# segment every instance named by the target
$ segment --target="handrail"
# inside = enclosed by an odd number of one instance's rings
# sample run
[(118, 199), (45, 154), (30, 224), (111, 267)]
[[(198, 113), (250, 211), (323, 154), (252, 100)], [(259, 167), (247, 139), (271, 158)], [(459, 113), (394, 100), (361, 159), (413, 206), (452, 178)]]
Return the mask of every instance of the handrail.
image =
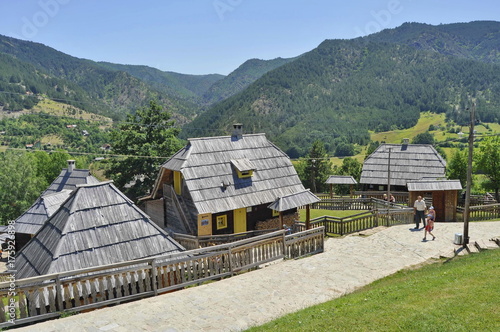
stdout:
[(184, 212), (184, 210), (180, 203), (173, 187), (174, 186), (168, 185), (170, 192), (170, 194), (179, 213), (182, 221), (190, 234), (194, 234), (194, 232)]

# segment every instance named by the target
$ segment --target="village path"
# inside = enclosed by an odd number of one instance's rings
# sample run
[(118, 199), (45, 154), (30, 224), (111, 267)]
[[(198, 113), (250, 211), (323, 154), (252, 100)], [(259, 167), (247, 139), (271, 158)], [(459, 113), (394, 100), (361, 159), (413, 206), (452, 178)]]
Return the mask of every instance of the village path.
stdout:
[[(369, 283), (408, 267), (420, 264), (441, 256), (452, 257), (455, 249), (462, 249), (453, 243), (455, 234), (463, 232), (463, 223), (437, 223), (434, 232), (437, 238), (433, 241), (422, 242), (423, 230), (417, 231), (411, 230), (412, 225), (402, 225), (381, 229), (369, 236), (352, 235), (341, 238), (330, 238), (325, 241), (325, 252), (304, 259), (288, 260), (254, 271), (223, 280), (208, 284), (112, 307), (45, 322), (15, 330), (18, 331), (170, 331), (240, 331), (256, 325), (260, 325), (291, 312), (339, 297)], [(469, 233), (471, 241), (482, 240), (486, 241), (500, 235), (500, 222), (470, 223)]]

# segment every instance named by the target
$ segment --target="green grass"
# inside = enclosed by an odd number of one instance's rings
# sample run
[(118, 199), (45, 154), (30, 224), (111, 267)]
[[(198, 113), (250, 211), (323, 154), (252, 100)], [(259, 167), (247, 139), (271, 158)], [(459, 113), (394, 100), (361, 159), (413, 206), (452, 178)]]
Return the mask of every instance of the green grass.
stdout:
[[(310, 209), (310, 218), (313, 219), (318, 217), (327, 216), (331, 216), (339, 218), (342, 218), (357, 214), (364, 213), (362, 212), (366, 212), (369, 210), (336, 210)], [(306, 210), (304, 209), (299, 209), (300, 218), (299, 219), (300, 221), (305, 222), (306, 218)]]
[[(371, 140), (380, 142), (384, 141), (387, 143), (400, 144), (404, 138), (409, 138), (411, 142), (411, 140), (418, 134), (426, 132), (431, 124), (435, 126), (446, 126), (444, 114), (438, 114), (427, 112), (421, 113), (421, 115), (417, 123), (414, 127), (408, 129), (400, 130), (396, 130), (387, 132), (371, 133)], [(440, 139), (440, 134), (435, 137)], [(457, 137), (459, 135), (453, 134)]]
[(389, 331), (500, 331), (500, 280), (499, 276), (500, 266), (500, 250), (491, 250), (456, 258), (448, 262), (442, 261), (416, 269), (403, 270), (364, 287), (346, 296), (290, 314), (262, 326), (249, 329), (248, 331)]

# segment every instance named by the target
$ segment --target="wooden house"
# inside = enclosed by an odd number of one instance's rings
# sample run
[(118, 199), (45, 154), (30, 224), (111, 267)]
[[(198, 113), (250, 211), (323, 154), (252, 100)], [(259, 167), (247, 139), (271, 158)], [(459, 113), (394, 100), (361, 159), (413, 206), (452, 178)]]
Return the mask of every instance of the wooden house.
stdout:
[(456, 216), (458, 197), (458, 192), (463, 189), (459, 180), (435, 180), (427, 179), (418, 181), (410, 182), (407, 185), (410, 196), (409, 200), (409, 204), (412, 208), (414, 202), (418, 196), (427, 197), (432, 197), (432, 204), (436, 212), (436, 221), (457, 221)]
[[(297, 207), (306, 205), (319, 200), (316, 196), (307, 194), (288, 156), (266, 138), (264, 134), (243, 134), (242, 124), (235, 124), (232, 136), (197, 138), (188, 139), (189, 143), (163, 164), (151, 195), (143, 199), (145, 212), (160, 225), (172, 231), (196, 236), (239, 233), (253, 230), (281, 228), (283, 223), (290, 225), (298, 218)], [(294, 194), (296, 198), (286, 211), (278, 211), (267, 207), (282, 197)]]
[(100, 182), (90, 174), (89, 170), (83, 169), (75, 169), (75, 160), (68, 160), (68, 168), (63, 169), (59, 175), (40, 196), (31, 207), (20, 216), (14, 222), (16, 233), (16, 251), (19, 251), (34, 235), (41, 228), (43, 224), (60, 206), (69, 196), (72, 191), (80, 184), (94, 184)]
[(406, 138), (404, 144), (382, 144), (364, 161), (361, 175), (359, 183), (363, 185), (363, 191), (387, 191), (390, 178), (391, 191), (407, 192), (407, 182), (417, 181), (424, 178), (430, 178), (437, 179), (445, 177), (446, 161), (439, 154), (432, 145), (424, 144), (409, 144)]
[(17, 253), (15, 261), (17, 271), (16, 278), (26, 278), (34, 276), (69, 271), (127, 261), (185, 250), (135, 205), (109, 181), (95, 184), (78, 185), (63, 204), (44, 224), (41, 228), (22, 250)]

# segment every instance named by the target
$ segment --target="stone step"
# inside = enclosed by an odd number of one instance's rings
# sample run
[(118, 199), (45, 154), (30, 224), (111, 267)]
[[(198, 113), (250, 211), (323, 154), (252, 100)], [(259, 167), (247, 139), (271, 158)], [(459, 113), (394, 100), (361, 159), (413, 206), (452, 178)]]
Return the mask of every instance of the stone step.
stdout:
[(490, 240), (494, 242), (500, 247), (500, 236), (496, 236), (498, 237), (494, 237), (490, 239)]
[(480, 252), (479, 248), (477, 246), (475, 241), (469, 241), (471, 242), (467, 245), (467, 249), (469, 253), (476, 253)]
[(480, 239), (476, 241), (475, 242), (475, 243), (479, 250), (498, 249), (499, 247), (496, 242), (489, 240), (484, 240)]

